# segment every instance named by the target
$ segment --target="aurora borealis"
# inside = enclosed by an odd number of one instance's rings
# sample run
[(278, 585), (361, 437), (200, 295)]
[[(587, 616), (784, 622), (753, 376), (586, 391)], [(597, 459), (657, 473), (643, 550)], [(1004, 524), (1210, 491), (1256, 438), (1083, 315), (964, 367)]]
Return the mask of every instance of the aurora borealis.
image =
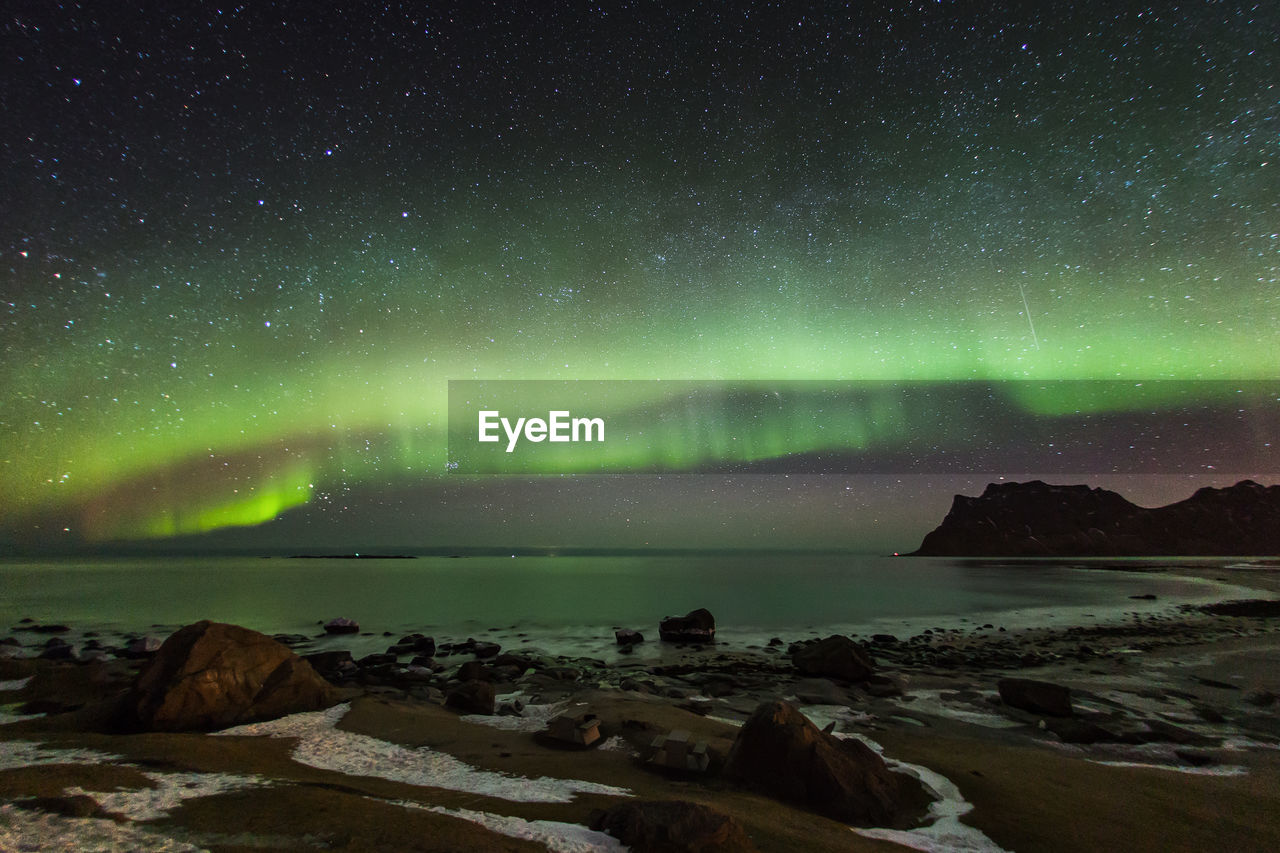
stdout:
[[(244, 5), (133, 3), (25, 3), (0, 23), (3, 32), (0, 425), (0, 541), (38, 547), (217, 532), (218, 542), (456, 544), (850, 544), (871, 525), (905, 517), (931, 482), (703, 475), (459, 482), (446, 471), (446, 396), (448, 380), (1280, 380), (1280, 12), (1268, 4), (1023, 4), (1011, 11), (943, 1), (879, 7), (837, 4), (628, 4), (248, 3)], [(1202, 478), (1150, 487), (1176, 500), (1217, 475)], [(812, 451), (788, 425), (778, 448)], [(1083, 475), (1115, 469), (1102, 457)]]

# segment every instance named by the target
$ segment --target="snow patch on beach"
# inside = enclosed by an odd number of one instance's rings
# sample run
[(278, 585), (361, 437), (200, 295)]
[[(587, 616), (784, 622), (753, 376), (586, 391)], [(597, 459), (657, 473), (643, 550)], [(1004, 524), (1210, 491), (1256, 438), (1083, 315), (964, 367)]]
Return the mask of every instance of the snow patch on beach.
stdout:
[(158, 853), (197, 853), (201, 848), (169, 838), (141, 827), (118, 824), (111, 820), (88, 818), (75, 818), (21, 809), (10, 804), (0, 805), (0, 850), (35, 851), (42, 853), (79, 853), (83, 851), (154, 851)]
[(58, 764), (96, 764), (123, 760), (120, 756), (86, 749), (72, 748), (55, 748), (27, 741), (7, 741), (0, 753), (0, 771), (31, 766)]
[(426, 747), (408, 748), (369, 736), (343, 731), (335, 727), (349, 709), (349, 704), (342, 704), (324, 711), (299, 713), (271, 721), (240, 726), (215, 733), (219, 736), (258, 736), (298, 738), (292, 756), (293, 760), (312, 767), (357, 776), (369, 776), (407, 784), (439, 788), (520, 802), (571, 802), (576, 794), (583, 793), (611, 796), (631, 796), (628, 789), (580, 780), (545, 777), (531, 778), (477, 769), (449, 755)]
[(1246, 767), (1235, 765), (1197, 766), (1151, 763), (1133, 761), (1107, 760), (1089, 759), (1091, 763), (1115, 767), (1128, 767), (1171, 771), (1194, 775), (1227, 777), (1234, 776), (1247, 775), (1248, 771)]
[[(874, 722), (875, 716), (841, 705), (824, 704), (801, 706), (799, 709), (804, 716), (820, 729), (824, 729), (834, 722), (839, 729), (842, 725), (857, 724), (865, 724)], [(836, 736), (848, 736), (841, 733)], [(734, 724), (741, 726), (740, 722)]]
[[(546, 728), (550, 720), (562, 714), (570, 703), (566, 701), (540, 705), (526, 705), (519, 716), (497, 715), (464, 715), (459, 718), (465, 722), (479, 724), (506, 731), (527, 732), (539, 732)], [(504, 702), (512, 702), (522, 694), (517, 693), (497, 697), (497, 704)]]
[[(106, 792), (89, 791), (75, 785), (65, 788), (66, 795), (86, 795), (98, 802), (106, 811), (119, 813), (137, 821), (153, 820), (164, 816), (184, 800), (270, 784), (262, 777), (215, 773), (177, 772), (172, 773), (142, 771), (155, 787)], [(117, 763), (122, 767), (135, 767), (121, 756), (80, 748), (54, 748), (27, 741), (9, 741), (0, 752), (0, 770), (55, 764), (90, 764)], [(0, 850), (10, 849), (0, 845)]]
[(0, 691), (17, 691), (22, 689), (31, 681), (32, 676), (20, 679), (0, 681)]
[[(1129, 767), (1166, 770), (1194, 775), (1215, 776), (1230, 776), (1247, 775), (1248, 768), (1238, 765), (1213, 764), (1196, 766), (1189, 764), (1178, 753), (1185, 748), (1171, 743), (1121, 744), (1101, 743), (1084, 746), (1046, 741), (1048, 745), (1060, 751), (1080, 757), (1089, 762), (1106, 766)], [(1220, 748), (1231, 749), (1227, 741)]]
[(428, 811), (476, 823), (493, 832), (510, 837), (544, 844), (553, 853), (624, 853), (627, 849), (614, 837), (578, 824), (545, 820), (531, 820), (462, 808), (452, 809), (440, 806), (426, 806), (408, 801), (400, 801), (399, 805)]
[(145, 788), (107, 792), (87, 791), (77, 786), (67, 787), (66, 795), (85, 795), (93, 798), (108, 812), (119, 813), (135, 821), (147, 821), (162, 818), (186, 800), (227, 793), (247, 788), (267, 786), (271, 783), (261, 777), (219, 773), (178, 772), (167, 773), (144, 771), (144, 775), (155, 784), (155, 788)]
[(820, 729), (832, 723), (837, 724), (832, 736), (842, 739), (857, 739), (882, 757), (889, 769), (919, 779), (933, 799), (928, 811), (930, 824), (910, 830), (898, 830), (879, 828), (850, 828), (855, 832), (866, 837), (893, 842), (913, 849), (941, 853), (1006, 853), (980, 830), (960, 822), (960, 818), (974, 807), (964, 799), (957, 786), (944, 776), (923, 766), (912, 764), (885, 756), (882, 745), (859, 733), (838, 730), (843, 724), (865, 722), (872, 718), (867, 715), (844, 706), (826, 705), (801, 707), (801, 712)]
[(630, 745), (626, 740), (619, 735), (615, 735), (600, 743), (596, 749), (606, 751), (616, 751), (625, 752), (634, 755), (639, 755)]
[(1025, 725), (993, 712), (986, 711), (963, 699), (949, 698), (943, 695), (955, 691), (941, 690), (912, 690), (905, 698), (910, 697), (913, 701), (901, 703), (900, 708), (941, 717), (949, 718), (967, 723), (995, 729), (1014, 728)]
[(855, 737), (882, 757), (890, 769), (917, 778), (934, 798), (928, 810), (930, 825), (908, 830), (898, 830), (882, 828), (850, 828), (855, 832), (865, 837), (892, 842), (912, 849), (937, 853), (1007, 853), (1003, 849), (978, 829), (961, 822), (960, 817), (971, 811), (974, 807), (964, 799), (957, 786), (944, 776), (923, 766), (908, 763), (884, 756), (881, 745), (867, 737), (857, 734), (837, 734), (836, 737)]

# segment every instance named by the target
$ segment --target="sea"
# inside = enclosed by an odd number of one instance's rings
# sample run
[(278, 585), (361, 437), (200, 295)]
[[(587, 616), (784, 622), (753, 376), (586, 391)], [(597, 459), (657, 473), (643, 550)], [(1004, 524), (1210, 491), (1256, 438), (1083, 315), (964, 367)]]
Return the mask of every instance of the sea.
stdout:
[[(1015, 560), (896, 557), (839, 553), (734, 553), (664, 555), (514, 556), (422, 556), (410, 559), (272, 558), (242, 556), (12, 559), (0, 563), (0, 632), (49, 623), (70, 625), (73, 640), (91, 631), (107, 643), (114, 636), (163, 636), (201, 618), (234, 623), (270, 634), (297, 634), (311, 638), (310, 648), (347, 648), (358, 654), (385, 650), (389, 637), (420, 632), (444, 642), (476, 638), (548, 653), (616, 660), (615, 628), (634, 628), (655, 641), (660, 619), (706, 607), (716, 618), (718, 643), (726, 648), (754, 647), (777, 637), (787, 642), (835, 633), (912, 635), (928, 628), (1018, 627), (1107, 623), (1225, 598), (1257, 597), (1257, 592), (1206, 577), (1203, 568), (1248, 565), (1240, 559)], [(363, 632), (359, 636), (326, 637), (321, 625), (338, 616), (357, 620)], [(654, 657), (660, 644), (646, 642), (630, 659)], [(16, 633), (28, 646), (39, 635)], [(1201, 569), (1194, 578), (1179, 569)]]

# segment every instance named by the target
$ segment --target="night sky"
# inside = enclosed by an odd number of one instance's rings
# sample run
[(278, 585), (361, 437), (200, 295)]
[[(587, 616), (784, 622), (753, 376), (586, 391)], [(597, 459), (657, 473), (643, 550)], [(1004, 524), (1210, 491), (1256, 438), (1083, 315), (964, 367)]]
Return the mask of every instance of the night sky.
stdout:
[[(112, 540), (205, 541), (223, 547), (283, 546), (914, 547), (960, 489), (980, 490), (990, 471), (958, 476), (693, 474), (458, 480), (445, 469), (448, 379), (987, 380), (1280, 380), (1280, 11), (1274, 3), (1019, 3), (1013, 10), (949, 2), (893, 4), (430, 3), (116, 3), (9, 3), (0, 26), (0, 147), (0, 542), (30, 547), (92, 546)], [(1194, 470), (1128, 484), (1101, 458), (1079, 477), (1155, 504), (1263, 472)]]

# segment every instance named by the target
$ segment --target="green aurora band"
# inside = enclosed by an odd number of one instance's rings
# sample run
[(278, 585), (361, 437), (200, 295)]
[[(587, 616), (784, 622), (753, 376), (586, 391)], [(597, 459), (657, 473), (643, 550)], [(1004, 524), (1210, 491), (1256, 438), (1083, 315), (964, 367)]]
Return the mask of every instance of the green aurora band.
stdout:
[[(283, 23), (253, 4), (190, 23), (120, 9), (118, 22), (84, 10), (32, 10), (12, 26), (14, 73), (5, 76), (6, 225), (1, 243), (0, 541), (155, 539), (260, 523), (329, 495), (447, 479), (447, 389), (449, 380), (995, 381), (1010, 380), (1277, 380), (1280, 372), (1280, 177), (1274, 12), (1207, 7), (1138, 16), (1103, 3), (1047, 13), (1032, 5), (988, 16), (934, 3), (889, 15), (815, 8), (799, 23), (764, 9), (730, 22), (711, 9), (627, 12), (590, 22), (566, 11), (439, 15), (388, 3), (368, 29), (318, 10)], [(881, 416), (833, 422), (826, 412), (789, 409), (759, 423), (746, 443), (727, 439), (734, 415), (678, 424), (645, 450), (612, 449), (605, 470), (703, 470), (710, 462), (761, 462), (791, 454), (886, 450), (918, 425), (899, 419), (890, 400)], [(1119, 390), (1031, 383), (1017, 404), (1033, 415), (1145, 411), (1159, 402)], [(653, 402), (619, 398), (615, 413)]]

